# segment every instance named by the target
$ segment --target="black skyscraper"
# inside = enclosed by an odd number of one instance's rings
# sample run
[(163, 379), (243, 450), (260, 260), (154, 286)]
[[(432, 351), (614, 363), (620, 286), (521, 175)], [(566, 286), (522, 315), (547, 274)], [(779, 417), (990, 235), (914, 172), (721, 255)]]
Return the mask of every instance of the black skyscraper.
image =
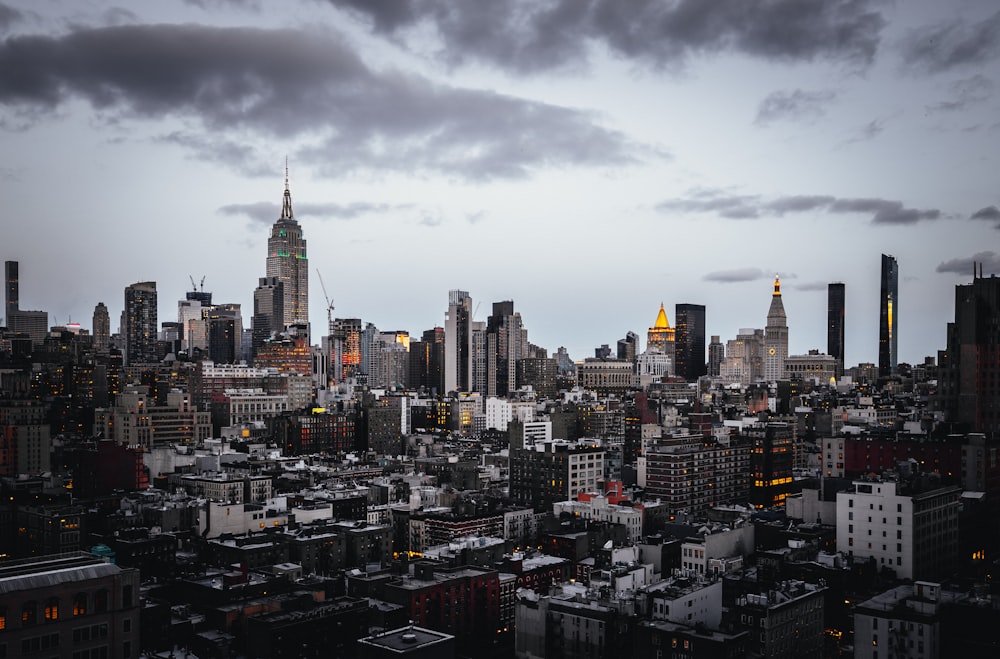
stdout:
[(947, 326), (947, 349), (940, 357), (941, 374), (939, 396), (943, 407), (949, 411), (950, 420), (958, 421), (966, 431), (1000, 435), (1000, 333), (1000, 278), (975, 276), (972, 283), (955, 287), (955, 321)]
[(705, 353), (706, 346), (705, 319), (705, 306), (694, 304), (675, 304), (676, 329), (675, 352), (676, 367), (675, 371), (677, 375), (689, 381), (693, 381), (707, 373)]
[(881, 260), (880, 294), (879, 343), (879, 377), (888, 377), (896, 372), (898, 360), (898, 265), (894, 257), (882, 253)]
[(17, 261), (5, 261), (5, 281), (6, 299), (5, 306), (5, 318), (8, 328), (12, 328), (12, 318), (16, 315), (19, 310), (19, 280), (18, 275), (19, 265)]
[(828, 330), (827, 353), (837, 359), (837, 376), (842, 375), (844, 366), (845, 338), (845, 301), (846, 297), (845, 284), (837, 282), (828, 284)]

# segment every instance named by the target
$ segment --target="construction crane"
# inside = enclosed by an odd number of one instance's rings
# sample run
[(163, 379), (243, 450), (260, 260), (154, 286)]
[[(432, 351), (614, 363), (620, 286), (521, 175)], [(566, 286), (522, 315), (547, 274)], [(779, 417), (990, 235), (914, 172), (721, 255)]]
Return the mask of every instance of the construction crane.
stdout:
[(334, 309), (333, 301), (330, 299), (325, 288), (325, 284), (322, 277), (321, 273), (317, 267), (317, 272), (325, 300), (327, 305), (326, 309), (328, 322), (328, 333), (333, 334), (332, 317), (332, 313)]
[(189, 275), (189, 278), (192, 284), (192, 290), (196, 292), (200, 290), (203, 291), (203, 287), (205, 279), (205, 275), (201, 279), (200, 286), (195, 284), (195, 280), (194, 280), (193, 276)]

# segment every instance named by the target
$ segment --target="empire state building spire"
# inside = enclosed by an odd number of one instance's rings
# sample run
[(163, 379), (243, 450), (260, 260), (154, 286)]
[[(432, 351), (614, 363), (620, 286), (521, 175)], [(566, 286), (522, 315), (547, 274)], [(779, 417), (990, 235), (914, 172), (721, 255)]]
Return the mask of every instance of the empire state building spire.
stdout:
[(285, 178), (284, 183), (285, 183), (283, 199), (283, 204), (280, 219), (285, 220), (290, 220), (294, 219), (291, 202), (291, 197), (289, 185), (288, 164), (287, 158), (286, 156)]
[(308, 324), (308, 266), (307, 245), (301, 227), (294, 218), (291, 202), (287, 158), (286, 160), (285, 177), (282, 210), (279, 218), (272, 227), (268, 243), (268, 253), (266, 265), (266, 277), (277, 277), (283, 285), (283, 317), (280, 323), (275, 323), (275, 327)]

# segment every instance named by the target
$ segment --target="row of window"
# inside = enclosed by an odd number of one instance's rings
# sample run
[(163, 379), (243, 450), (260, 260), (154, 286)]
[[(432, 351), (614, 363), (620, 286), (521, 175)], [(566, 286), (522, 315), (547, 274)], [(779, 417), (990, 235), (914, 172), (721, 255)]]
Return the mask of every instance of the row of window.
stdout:
[[(109, 592), (103, 589), (96, 592), (92, 598), (85, 593), (78, 593), (72, 597), (72, 616), (77, 617), (92, 612), (90, 606), (92, 602), (94, 612), (107, 612), (109, 603)], [(30, 626), (36, 624), (39, 619), (39, 602), (29, 601), (22, 604), (20, 612), (21, 626)], [(62, 615), (60, 599), (56, 598), (50, 598), (41, 603), (41, 614), (43, 619), (47, 621), (58, 621)], [(0, 632), (7, 629), (9, 611), (6, 607), (0, 606)]]

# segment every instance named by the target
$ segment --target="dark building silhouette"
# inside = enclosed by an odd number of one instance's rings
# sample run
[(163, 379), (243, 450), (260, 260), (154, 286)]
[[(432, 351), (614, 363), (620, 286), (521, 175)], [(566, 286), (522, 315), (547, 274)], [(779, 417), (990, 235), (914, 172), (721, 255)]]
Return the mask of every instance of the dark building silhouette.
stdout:
[(635, 332), (629, 331), (623, 339), (618, 340), (617, 345), (617, 358), (635, 362), (636, 355), (639, 353), (638, 344), (639, 337)]
[(898, 265), (895, 258), (882, 253), (881, 258), (879, 328), (879, 348), (878, 371), (879, 377), (887, 377), (896, 373), (898, 360)]
[(707, 373), (705, 356), (706, 320), (704, 305), (682, 303), (675, 305), (675, 374), (689, 381), (695, 380)]
[(486, 333), (486, 395), (504, 397), (516, 388), (516, 361), (527, 356), (527, 332), (523, 326), (520, 313), (514, 311), (514, 301), (494, 302), (492, 314), (487, 320)]
[(97, 353), (108, 353), (110, 342), (110, 318), (108, 310), (106, 306), (102, 301), (95, 306), (92, 323), (93, 323), (92, 330), (94, 338), (94, 348)]
[(846, 293), (844, 284), (838, 282), (828, 284), (828, 293), (827, 354), (837, 359), (837, 376), (843, 375), (845, 344), (845, 307)]
[(19, 304), (19, 263), (15, 261), (5, 261), (5, 289), (6, 293), (5, 310), (5, 324), (10, 331), (23, 333), (29, 336), (33, 344), (39, 344), (43, 342), (48, 333), (48, 313), (43, 311), (31, 311), (21, 310)]
[(971, 284), (957, 285), (955, 291), (955, 321), (947, 326), (947, 351), (940, 356), (941, 375), (940, 388), (941, 406), (948, 410), (950, 418), (966, 426), (971, 432), (1000, 433), (1000, 326), (1000, 279), (994, 275), (987, 278), (975, 277)]
[(760, 422), (743, 429), (743, 434), (752, 444), (750, 467), (750, 503), (759, 508), (764, 507), (783, 506), (786, 495), (796, 490), (792, 475), (793, 461), (793, 425), (782, 422)]
[(284, 297), (284, 285), (278, 277), (261, 277), (254, 293), (254, 308), (252, 320), (252, 353), (255, 358), (266, 340), (270, 339), (283, 329)]
[(725, 359), (725, 346), (721, 343), (719, 335), (712, 335), (708, 350), (708, 375), (715, 377), (720, 376), (721, 366)]
[(423, 331), (421, 341), (411, 341), (410, 346), (409, 375), (409, 387), (418, 388), (422, 387), (429, 391), (444, 392), (444, 370), (445, 350), (444, 329), (439, 327)]
[(444, 391), (472, 391), (472, 386), (472, 300), (467, 292), (459, 290), (450, 290), (449, 295), (449, 304), (445, 324)]

